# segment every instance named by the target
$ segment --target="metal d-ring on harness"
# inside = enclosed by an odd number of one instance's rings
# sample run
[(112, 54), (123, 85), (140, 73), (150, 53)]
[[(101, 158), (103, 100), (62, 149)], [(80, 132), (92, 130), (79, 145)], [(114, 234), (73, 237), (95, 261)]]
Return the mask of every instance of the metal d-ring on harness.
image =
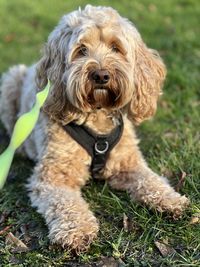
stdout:
[(123, 120), (121, 116), (119, 118), (119, 124), (116, 128), (112, 130), (110, 134), (106, 135), (99, 135), (95, 133), (90, 129), (87, 127), (82, 125), (78, 125), (73, 122), (63, 126), (64, 130), (77, 142), (87, 151), (92, 158), (91, 171), (92, 175), (94, 178), (98, 178), (100, 174), (100, 171), (104, 168), (110, 152), (120, 139), (123, 131)]

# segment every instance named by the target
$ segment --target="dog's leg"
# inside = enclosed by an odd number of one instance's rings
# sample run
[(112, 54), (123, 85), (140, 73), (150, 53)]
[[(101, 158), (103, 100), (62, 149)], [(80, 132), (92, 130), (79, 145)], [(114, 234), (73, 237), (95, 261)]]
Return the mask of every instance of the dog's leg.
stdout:
[(132, 171), (124, 171), (112, 176), (109, 180), (109, 183), (113, 188), (121, 190), (127, 190), (130, 194), (133, 199), (147, 204), (161, 212), (166, 211), (173, 214), (173, 218), (177, 218), (181, 216), (182, 212), (187, 206), (189, 202), (185, 196), (182, 196), (173, 189), (170, 185), (166, 178), (158, 175), (148, 168), (147, 166), (142, 165), (140, 166), (135, 166)]
[(49, 231), (49, 236), (52, 243), (56, 243), (75, 250), (78, 252), (87, 249), (92, 240), (97, 236), (98, 228), (98, 224), (96, 219), (93, 214), (89, 209), (88, 205), (82, 197), (80, 189), (85, 183), (89, 176), (88, 170), (88, 166), (90, 163), (90, 158), (86, 152), (74, 141), (69, 138), (66, 133), (58, 129), (53, 129), (54, 135), (49, 142), (47, 146), (47, 150), (43, 156), (42, 159), (36, 167), (34, 173), (29, 181), (28, 187), (32, 205), (37, 208), (38, 212), (42, 214), (46, 221)]
[(187, 206), (189, 202), (185, 196), (182, 196), (172, 188), (167, 179), (167, 178), (160, 176), (155, 173), (149, 168), (137, 146), (137, 142), (131, 141), (137, 138), (127, 138), (123, 136), (121, 142), (111, 154), (110, 158), (106, 166), (105, 175), (108, 179), (109, 183), (113, 188), (121, 190), (127, 190), (130, 194), (133, 199), (144, 203), (149, 205), (154, 208), (162, 212), (166, 211), (172, 214), (175, 219), (181, 216), (182, 212)]
[[(41, 166), (37, 167), (35, 173), (34, 173), (28, 186), (29, 190), (31, 190), (30, 195), (32, 205), (37, 208), (38, 212), (42, 214), (46, 221), (49, 231), (49, 237), (52, 243), (56, 243), (66, 247), (80, 251), (87, 249), (92, 240), (97, 236), (98, 228), (98, 223), (92, 212), (89, 210), (88, 205), (82, 197), (79, 186), (73, 186), (69, 181), (68, 185), (54, 183), (46, 181), (53, 179), (52, 168), (56, 168), (56, 166)], [(54, 178), (57, 180), (58, 176)], [(70, 166), (70, 167), (72, 171), (72, 166)]]

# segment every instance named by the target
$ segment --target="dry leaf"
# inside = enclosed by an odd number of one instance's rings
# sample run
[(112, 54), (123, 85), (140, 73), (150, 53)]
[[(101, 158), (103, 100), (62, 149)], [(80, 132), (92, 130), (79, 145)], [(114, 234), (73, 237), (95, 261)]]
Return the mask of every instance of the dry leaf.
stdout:
[(187, 175), (186, 172), (183, 171), (181, 174), (181, 176), (176, 186), (175, 187), (176, 191), (179, 192), (181, 188), (182, 188), (185, 181), (186, 175)]
[(123, 227), (125, 232), (128, 232), (129, 228), (129, 221), (127, 216), (124, 212), (123, 217)]
[(125, 232), (130, 232), (139, 230), (141, 228), (136, 224), (138, 223), (135, 223), (133, 219), (129, 217), (124, 213), (123, 216), (123, 228)]
[(149, 10), (149, 11), (153, 12), (157, 11), (157, 9), (156, 5), (152, 4), (151, 4), (148, 6)]
[(7, 43), (8, 43), (12, 42), (15, 38), (15, 34), (11, 33), (9, 34), (8, 34), (4, 37), (4, 41)]
[(13, 247), (12, 252), (16, 253), (25, 252), (29, 251), (29, 248), (20, 240), (16, 237), (10, 232), (9, 232), (6, 237), (6, 243), (7, 245), (11, 245)]
[(199, 224), (200, 222), (200, 213), (196, 213), (198, 214), (194, 214), (191, 219), (189, 223), (189, 224), (193, 225), (194, 224)]
[(174, 248), (173, 248), (167, 244), (164, 243), (160, 241), (156, 241), (154, 242), (159, 251), (163, 257), (166, 257), (175, 253), (176, 252)]
[(11, 225), (6, 226), (4, 229), (3, 228), (0, 232), (0, 235), (2, 235), (6, 232), (11, 228)]

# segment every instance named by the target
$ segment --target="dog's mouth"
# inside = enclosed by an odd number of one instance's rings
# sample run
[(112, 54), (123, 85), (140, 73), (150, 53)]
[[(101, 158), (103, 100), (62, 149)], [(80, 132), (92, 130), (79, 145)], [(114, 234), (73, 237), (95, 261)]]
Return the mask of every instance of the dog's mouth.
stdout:
[(106, 93), (109, 89), (108, 87), (104, 86), (95, 86), (94, 88), (94, 92), (95, 91), (99, 92), (97, 91), (104, 92)]
[(115, 102), (116, 96), (113, 91), (113, 90), (105, 86), (96, 86), (91, 91), (88, 96), (88, 102), (91, 106), (93, 108), (106, 108), (114, 106)]

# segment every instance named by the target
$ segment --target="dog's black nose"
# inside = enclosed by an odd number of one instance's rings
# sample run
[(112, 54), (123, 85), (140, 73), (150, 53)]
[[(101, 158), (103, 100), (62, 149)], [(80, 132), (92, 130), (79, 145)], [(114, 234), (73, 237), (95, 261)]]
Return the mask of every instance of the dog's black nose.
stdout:
[(110, 77), (109, 72), (106, 70), (102, 70), (98, 69), (100, 70), (96, 70), (91, 73), (91, 77), (93, 81), (97, 84), (105, 84), (109, 81)]

